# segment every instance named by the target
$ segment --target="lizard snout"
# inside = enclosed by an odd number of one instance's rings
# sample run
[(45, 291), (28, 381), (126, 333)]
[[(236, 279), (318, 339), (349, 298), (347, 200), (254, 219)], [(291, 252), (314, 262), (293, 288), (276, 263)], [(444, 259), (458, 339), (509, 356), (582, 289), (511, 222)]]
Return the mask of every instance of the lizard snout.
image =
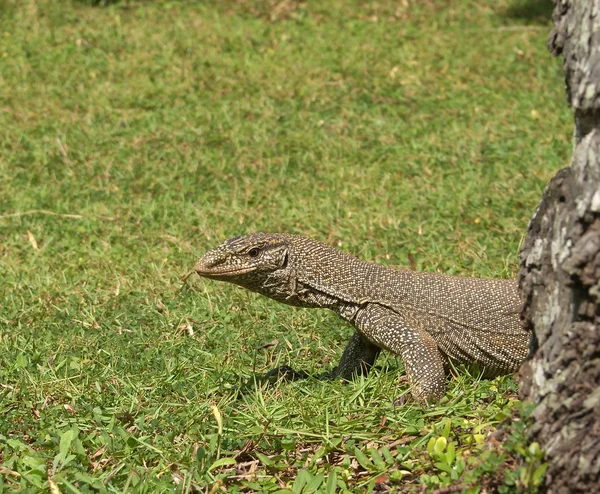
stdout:
[(202, 276), (213, 273), (214, 269), (218, 266), (223, 263), (224, 259), (213, 251), (208, 251), (198, 259), (194, 267), (194, 269), (198, 275)]

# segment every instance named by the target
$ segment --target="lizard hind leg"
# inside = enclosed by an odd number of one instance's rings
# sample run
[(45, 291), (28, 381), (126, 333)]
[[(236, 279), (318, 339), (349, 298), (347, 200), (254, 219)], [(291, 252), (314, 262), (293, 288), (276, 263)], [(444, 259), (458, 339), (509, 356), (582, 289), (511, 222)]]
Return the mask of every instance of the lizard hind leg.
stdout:
[(411, 388), (411, 393), (416, 402), (429, 404), (435, 402), (442, 398), (445, 392), (445, 374), (442, 356), (433, 337), (427, 332), (418, 318), (407, 318), (385, 307), (375, 304), (370, 304), (357, 315), (355, 322), (357, 328), (363, 336), (375, 345), (388, 350), (402, 357)]

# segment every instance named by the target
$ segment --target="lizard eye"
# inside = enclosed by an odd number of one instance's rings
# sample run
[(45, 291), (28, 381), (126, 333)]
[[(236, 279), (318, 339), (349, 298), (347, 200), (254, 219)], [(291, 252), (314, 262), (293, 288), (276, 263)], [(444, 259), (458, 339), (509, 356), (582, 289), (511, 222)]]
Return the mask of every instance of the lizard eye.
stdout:
[(260, 250), (257, 248), (253, 248), (249, 250), (248, 253), (249, 256), (255, 258), (259, 256)]

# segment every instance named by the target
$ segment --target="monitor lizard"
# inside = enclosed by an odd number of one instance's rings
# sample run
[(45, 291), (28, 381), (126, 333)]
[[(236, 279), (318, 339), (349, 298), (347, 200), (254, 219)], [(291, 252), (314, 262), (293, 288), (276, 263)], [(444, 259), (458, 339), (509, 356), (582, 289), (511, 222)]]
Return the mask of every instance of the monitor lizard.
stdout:
[(434, 403), (445, 394), (445, 375), (453, 363), (474, 365), (481, 370), (483, 378), (515, 372), (528, 355), (529, 334), (520, 324), (519, 315), (521, 304), (515, 280), (469, 278), (399, 269), (366, 262), (325, 244), (304, 236), (279, 233), (254, 233), (228, 239), (221, 245), (205, 253), (193, 268), (201, 277), (231, 282), (289, 305), (302, 307), (331, 309), (357, 329), (345, 348), (339, 364), (329, 376), (350, 379), (357, 374), (366, 374), (382, 349), (401, 355), (411, 387), (412, 396), (417, 402)]

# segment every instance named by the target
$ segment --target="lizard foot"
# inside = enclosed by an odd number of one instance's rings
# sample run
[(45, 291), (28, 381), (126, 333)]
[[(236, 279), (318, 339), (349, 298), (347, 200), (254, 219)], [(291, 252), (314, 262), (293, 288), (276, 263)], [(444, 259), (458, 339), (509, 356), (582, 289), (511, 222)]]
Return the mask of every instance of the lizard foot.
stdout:
[(281, 366), (266, 373), (263, 379), (272, 383), (276, 382), (280, 380), (291, 381), (295, 381), (308, 378), (309, 376), (306, 372), (302, 371), (297, 371), (289, 366)]

